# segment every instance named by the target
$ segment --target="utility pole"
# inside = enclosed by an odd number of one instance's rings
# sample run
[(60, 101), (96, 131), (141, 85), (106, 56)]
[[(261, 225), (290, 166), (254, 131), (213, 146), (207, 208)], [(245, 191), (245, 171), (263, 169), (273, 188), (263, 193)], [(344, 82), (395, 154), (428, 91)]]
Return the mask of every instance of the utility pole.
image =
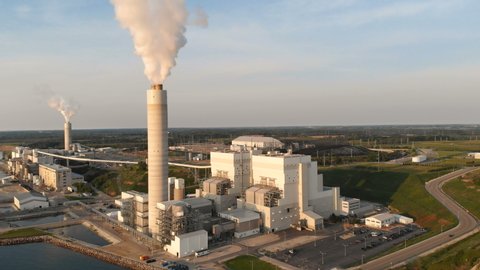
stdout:
[(380, 151), (378, 151), (377, 154), (377, 171), (380, 171), (380, 166), (379, 168), (380, 160)]
[(326, 255), (326, 253), (321, 251), (320, 250), (321, 258), (321, 263), (323, 266), (324, 262), (324, 255)]
[(346, 250), (348, 245), (347, 244), (343, 244), (344, 248), (344, 255), (346, 258), (347, 254)]

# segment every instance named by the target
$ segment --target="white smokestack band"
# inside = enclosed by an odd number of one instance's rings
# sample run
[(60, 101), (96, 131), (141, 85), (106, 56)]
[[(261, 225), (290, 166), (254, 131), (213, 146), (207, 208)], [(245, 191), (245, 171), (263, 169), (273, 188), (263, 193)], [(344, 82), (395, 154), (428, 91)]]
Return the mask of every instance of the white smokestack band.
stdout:
[(69, 122), (65, 122), (64, 127), (64, 148), (66, 151), (70, 150), (71, 138), (71, 123)]
[(168, 119), (167, 96), (167, 91), (163, 89), (161, 84), (153, 85), (151, 89), (147, 90), (147, 105), (148, 151), (148, 207), (149, 213), (148, 215), (149, 231), (154, 237), (158, 232), (158, 227), (156, 223), (158, 216), (158, 212), (156, 208), (157, 202), (168, 201)]

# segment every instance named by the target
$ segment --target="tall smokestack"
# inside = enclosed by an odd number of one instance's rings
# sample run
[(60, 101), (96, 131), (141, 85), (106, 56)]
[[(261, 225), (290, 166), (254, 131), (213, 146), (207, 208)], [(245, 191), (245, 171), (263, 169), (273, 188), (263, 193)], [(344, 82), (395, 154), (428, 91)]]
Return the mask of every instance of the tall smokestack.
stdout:
[(71, 138), (71, 123), (69, 122), (65, 122), (64, 127), (64, 148), (66, 151), (70, 150)]
[(147, 117), (148, 139), (148, 207), (149, 213), (148, 215), (149, 231), (154, 237), (158, 232), (158, 227), (156, 223), (158, 216), (158, 212), (156, 208), (157, 203), (168, 200), (168, 121), (167, 98), (167, 92), (163, 88), (162, 84), (154, 84), (147, 92)]

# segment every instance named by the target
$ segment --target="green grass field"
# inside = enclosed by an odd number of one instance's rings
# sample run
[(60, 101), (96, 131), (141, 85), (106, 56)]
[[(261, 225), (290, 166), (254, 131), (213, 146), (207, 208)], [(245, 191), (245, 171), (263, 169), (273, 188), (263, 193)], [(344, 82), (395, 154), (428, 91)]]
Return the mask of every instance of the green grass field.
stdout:
[(409, 165), (389, 165), (381, 164), (378, 169), (376, 164), (364, 164), (355, 166), (336, 168), (332, 168), (321, 170), (324, 175), (324, 184), (327, 186), (340, 186), (341, 190), (341, 194), (350, 197), (356, 197), (365, 200), (386, 204), (400, 213), (414, 218), (416, 223), (430, 230), (421, 239), (429, 237), (437, 233), (441, 230), (442, 224), (446, 228), (453, 227), (456, 223), (455, 217), (426, 191), (424, 187), (425, 182), (446, 173), (450, 171), (449, 166), (445, 167), (433, 165), (429, 166)]
[(480, 263), (480, 233), (478, 233), (453, 245), (425, 257), (418, 259), (399, 269), (406, 270), (440, 270), (463, 269), (472, 269), (472, 267)]
[(33, 228), (25, 228), (27, 229), (23, 229), (13, 230), (0, 234), (0, 239), (5, 239), (21, 237), (25, 237), (38, 236), (45, 235), (49, 234), (41, 230)]
[[(92, 185), (103, 192), (111, 196), (118, 196), (122, 191), (135, 190), (141, 192), (148, 192), (148, 175), (146, 166), (138, 165), (134, 165), (132, 166), (126, 166), (114, 171), (106, 170), (98, 173), (92, 180)], [(196, 186), (192, 186), (194, 181), (192, 173), (190, 172), (188, 168), (169, 166), (169, 176), (171, 176), (185, 179), (185, 185), (187, 188), (186, 192), (194, 192)]]
[(256, 270), (276, 270), (275, 266), (267, 262), (261, 260), (256, 257), (248, 255), (242, 255), (226, 262), (225, 263), (228, 269), (233, 270), (247, 270), (251, 269)]
[[(405, 270), (427, 269), (425, 270), (462, 269), (470, 269), (474, 266), (480, 263), (480, 233), (478, 233), (458, 243), (434, 253), (434, 254), (418, 259), (404, 267), (399, 268)], [(443, 189), (449, 195), (476, 216), (480, 218), (480, 172), (476, 171), (451, 181), (444, 185)]]
[(448, 194), (455, 200), (468, 210), (474, 215), (478, 218), (480, 218), (480, 171), (476, 171), (466, 175), (465, 177), (455, 179), (444, 185), (444, 191)]
[(458, 141), (425, 141), (415, 142), (415, 148), (428, 148), (433, 149), (437, 151), (452, 151), (475, 152), (480, 152), (480, 141), (470, 140), (462, 140)]

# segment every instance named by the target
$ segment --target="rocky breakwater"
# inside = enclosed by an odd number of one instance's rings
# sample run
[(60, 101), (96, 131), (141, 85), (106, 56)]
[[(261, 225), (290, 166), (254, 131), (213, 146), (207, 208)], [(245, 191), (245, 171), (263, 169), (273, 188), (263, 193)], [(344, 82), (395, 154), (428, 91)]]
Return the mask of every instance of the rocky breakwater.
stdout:
[(0, 246), (34, 243), (43, 242), (67, 249), (89, 256), (99, 259), (106, 262), (121, 266), (121, 267), (138, 270), (155, 270), (160, 268), (142, 262), (127, 258), (108, 252), (98, 249), (90, 247), (84, 246), (78, 243), (72, 241), (66, 240), (51, 236), (37, 236), (33, 237), (23, 237), (7, 239), (0, 239)]

